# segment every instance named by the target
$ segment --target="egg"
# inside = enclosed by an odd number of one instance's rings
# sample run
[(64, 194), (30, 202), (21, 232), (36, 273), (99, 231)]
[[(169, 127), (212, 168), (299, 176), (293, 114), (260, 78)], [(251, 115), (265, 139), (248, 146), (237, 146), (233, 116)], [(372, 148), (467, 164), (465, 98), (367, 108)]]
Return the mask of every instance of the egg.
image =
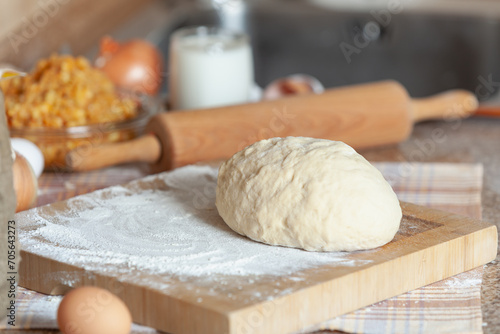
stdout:
[(324, 91), (324, 87), (318, 79), (309, 75), (301, 74), (295, 74), (287, 77), (278, 79), (272, 82), (264, 89), (263, 96), (263, 100), (273, 100), (287, 96), (292, 95), (296, 95), (312, 93), (319, 94)]
[(17, 152), (14, 153), (13, 174), (13, 184), (16, 195), (16, 212), (24, 211), (34, 206), (37, 198), (38, 188), (38, 182), (33, 170), (27, 159), (22, 155)]
[(60, 331), (64, 334), (128, 334), (131, 329), (132, 320), (130, 312), (124, 302), (119, 298), (107, 290), (96, 287), (87, 286), (74, 289), (65, 295), (59, 306), (57, 316), (57, 320)]
[(22, 155), (27, 159), (31, 166), (37, 178), (40, 176), (44, 168), (44, 157), (41, 151), (35, 144), (28, 140), (21, 138), (11, 138), (11, 144), (14, 150)]

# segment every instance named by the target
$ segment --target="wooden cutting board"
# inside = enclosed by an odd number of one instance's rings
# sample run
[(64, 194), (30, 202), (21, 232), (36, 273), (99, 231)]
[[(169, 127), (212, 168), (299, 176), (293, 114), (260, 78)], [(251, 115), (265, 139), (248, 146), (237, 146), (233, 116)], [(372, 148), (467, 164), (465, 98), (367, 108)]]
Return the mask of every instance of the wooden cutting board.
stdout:
[[(339, 254), (336, 261), (300, 269), (294, 272), (271, 274), (234, 274), (186, 275), (164, 272), (155, 274), (140, 268), (155, 268), (155, 262), (169, 264), (161, 253), (150, 258), (151, 263), (139, 263), (134, 256), (96, 256), (101, 248), (106, 249), (106, 240), (101, 238), (88, 245), (80, 242), (70, 247), (36, 233), (49, 224), (53, 232), (74, 237), (74, 229), (82, 228), (82, 234), (92, 235), (82, 218), (88, 210), (104, 215), (106, 207), (112, 211), (115, 222), (105, 228), (116, 229), (109, 236), (109, 243), (113, 242), (114, 234), (123, 234), (129, 229), (130, 246), (124, 242), (124, 253), (133, 252), (136, 244), (146, 247), (159, 241), (140, 236), (149, 234), (138, 231), (135, 244), (133, 228), (144, 223), (144, 229), (151, 230), (166, 224), (165, 220), (145, 222), (146, 210), (157, 206), (160, 215), (168, 216), (162, 198), (177, 198), (176, 210), (193, 216), (193, 221), (216, 225), (226, 237), (234, 238), (236, 253), (240, 242), (243, 248), (253, 242), (226, 229), (214, 211), (213, 200), (215, 183), (214, 174), (206, 170), (193, 177), (208, 180), (206, 184), (179, 186), (179, 181), (190, 183), (193, 178), (167, 179), (171, 173), (165, 173), (143, 179), (118, 188), (111, 188), (21, 213), (16, 216), (23, 246), (20, 268), (20, 285), (46, 294), (61, 294), (70, 287), (93, 285), (104, 287), (121, 297), (131, 310), (134, 322), (172, 333), (289, 333), (474, 268), (495, 259), (497, 252), (497, 229), (493, 225), (454, 214), (431, 209), (407, 203), (401, 203), (404, 215), (400, 230), (392, 242), (375, 250)], [(266, 261), (266, 250), (273, 254), (296, 254), (299, 262), (319, 254), (254, 243), (264, 250), (259, 261)], [(152, 197), (144, 197), (144, 201), (135, 200), (137, 208), (129, 212), (121, 212), (110, 204), (141, 197), (145, 193), (159, 197), (158, 203), (150, 203)], [(203, 253), (204, 235), (197, 237), (200, 242), (192, 247)], [(184, 205), (191, 199), (199, 211), (192, 211)], [(133, 223), (125, 218), (130, 212), (138, 213)], [(120, 228), (121, 219), (126, 222)], [(218, 241), (211, 240), (217, 247)]]

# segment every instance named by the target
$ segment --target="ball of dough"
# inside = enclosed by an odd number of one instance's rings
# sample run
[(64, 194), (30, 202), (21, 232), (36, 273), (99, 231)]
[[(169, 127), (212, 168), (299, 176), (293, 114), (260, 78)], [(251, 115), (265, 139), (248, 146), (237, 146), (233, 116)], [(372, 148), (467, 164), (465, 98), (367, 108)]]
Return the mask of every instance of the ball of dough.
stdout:
[(259, 141), (237, 153), (222, 165), (219, 170), (216, 194), (216, 205), (220, 215), (231, 229), (254, 240), (269, 244), (300, 248), (311, 251), (349, 251), (370, 249), (381, 246), (392, 240), (398, 230), (402, 216), (400, 205), (395, 193), (379, 171), (353, 149), (342, 142), (302, 137), (286, 137)]

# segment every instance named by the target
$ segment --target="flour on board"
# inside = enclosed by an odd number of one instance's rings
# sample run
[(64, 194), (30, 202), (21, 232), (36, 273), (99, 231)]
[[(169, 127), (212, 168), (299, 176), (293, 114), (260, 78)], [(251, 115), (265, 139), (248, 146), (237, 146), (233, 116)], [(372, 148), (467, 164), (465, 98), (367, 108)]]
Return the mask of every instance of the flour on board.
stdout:
[(116, 186), (70, 199), (65, 207), (59, 210), (39, 208), (25, 212), (21, 235), (22, 247), (26, 250), (58, 261), (75, 265), (97, 272), (116, 271), (136, 271), (160, 275), (193, 276), (206, 276), (214, 274), (231, 275), (278, 275), (289, 274), (305, 269), (328, 264), (339, 266), (353, 266), (365, 264), (369, 261), (351, 259), (351, 253), (319, 253), (267, 245), (250, 240), (233, 232), (219, 216), (215, 206), (215, 191), (217, 170), (211, 167), (189, 166), (171, 172), (147, 177), (124, 186)]

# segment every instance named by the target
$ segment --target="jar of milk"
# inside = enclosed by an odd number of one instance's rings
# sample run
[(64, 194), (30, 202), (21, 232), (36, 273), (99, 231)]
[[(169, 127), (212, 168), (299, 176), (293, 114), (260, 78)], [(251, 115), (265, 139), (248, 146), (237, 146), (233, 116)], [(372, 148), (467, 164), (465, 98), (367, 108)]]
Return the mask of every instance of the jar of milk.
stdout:
[(169, 66), (169, 72), (170, 101), (172, 109), (194, 109), (214, 107), (244, 103), (249, 102), (254, 83), (253, 71), (253, 58), (248, 36), (243, 33), (229, 31), (221, 28), (209, 27), (191, 27), (180, 29), (173, 33), (171, 40)]

